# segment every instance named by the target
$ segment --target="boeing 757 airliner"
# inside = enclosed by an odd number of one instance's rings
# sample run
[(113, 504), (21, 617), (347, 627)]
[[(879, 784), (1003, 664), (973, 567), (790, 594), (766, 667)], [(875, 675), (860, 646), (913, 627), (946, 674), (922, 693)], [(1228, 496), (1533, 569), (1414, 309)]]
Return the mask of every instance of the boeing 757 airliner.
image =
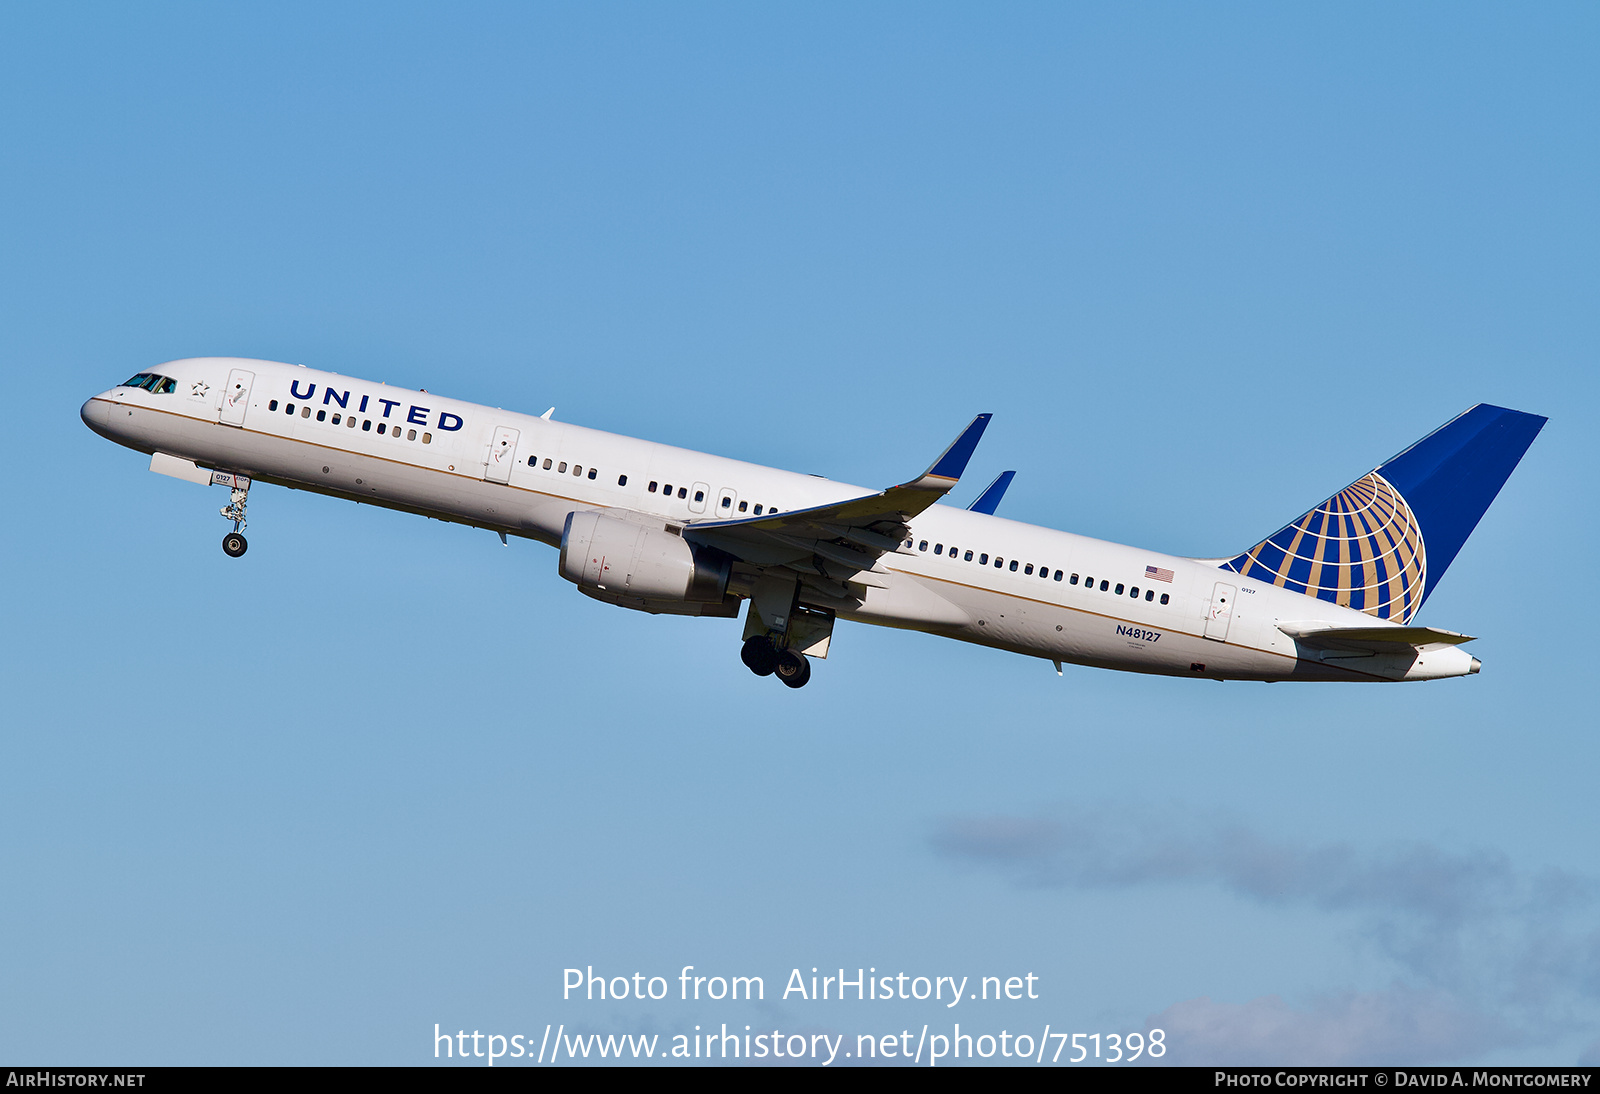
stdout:
[(1235, 680), (1412, 681), (1476, 674), (1481, 663), (1460, 648), (1470, 637), (1412, 621), (1547, 419), (1480, 403), (1257, 544), (1231, 558), (1191, 560), (995, 517), (1010, 471), (966, 509), (937, 504), (957, 484), (990, 418), (979, 414), (925, 472), (897, 486), (873, 490), (557, 422), (281, 363), (227, 358), (172, 361), (87, 400), (80, 414), (93, 431), (151, 457), (151, 471), (231, 489), (223, 548), (231, 557), (245, 554), (246, 499), (253, 483), (265, 482), (384, 506), (559, 546), (559, 573), (597, 601), (652, 613), (734, 618), (747, 600), (741, 657), (748, 668), (798, 689), (809, 680), (812, 659), (826, 658), (837, 618), (917, 630), (1053, 661), (1148, 673)]

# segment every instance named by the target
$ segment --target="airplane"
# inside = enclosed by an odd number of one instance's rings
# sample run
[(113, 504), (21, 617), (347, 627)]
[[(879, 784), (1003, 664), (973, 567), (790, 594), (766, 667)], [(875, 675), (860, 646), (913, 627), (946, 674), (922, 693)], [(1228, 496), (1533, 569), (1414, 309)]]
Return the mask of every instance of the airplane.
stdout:
[(401, 510), (557, 546), (557, 571), (587, 597), (653, 614), (735, 618), (746, 608), (740, 659), (751, 671), (797, 689), (809, 681), (814, 660), (826, 659), (837, 619), (932, 633), (1063, 664), (1217, 680), (1412, 681), (1475, 675), (1482, 664), (1462, 649), (1468, 635), (1413, 623), (1419, 611), (1547, 419), (1487, 404), (1474, 406), (1244, 552), (1227, 558), (1189, 559), (1009, 520), (993, 515), (1014, 473), (1007, 471), (967, 509), (940, 504), (962, 477), (991, 416), (979, 414), (921, 475), (877, 491), (556, 421), (551, 410), (536, 417), (283, 363), (234, 358), (195, 358), (169, 362), (85, 401), (80, 415), (93, 432), (149, 456), (152, 472), (230, 489), (224, 552), (242, 557), (249, 490), (262, 482)]

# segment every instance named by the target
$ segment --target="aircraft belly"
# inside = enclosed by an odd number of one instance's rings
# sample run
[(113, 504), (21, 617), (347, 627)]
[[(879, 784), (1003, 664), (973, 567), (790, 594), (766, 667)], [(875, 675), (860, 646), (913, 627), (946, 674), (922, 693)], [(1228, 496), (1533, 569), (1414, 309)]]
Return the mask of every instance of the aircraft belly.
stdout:
[[(1015, 597), (962, 585), (930, 582), (943, 596), (969, 616), (972, 622), (962, 628), (926, 627), (936, 633), (1021, 654), (1102, 668), (1158, 674), (1256, 680), (1302, 678), (1319, 670), (1298, 664), (1293, 658), (1235, 643), (1221, 643), (1169, 627), (1167, 621), (1121, 618), (1057, 604)], [(1340, 672), (1336, 678), (1349, 679), (1349, 672)]]
[(474, 477), (246, 429), (220, 428), (214, 423), (174, 415), (146, 413), (140, 425), (139, 444), (212, 468), (244, 472), (256, 479), (463, 522), (515, 531), (557, 543), (566, 514), (580, 503), (482, 481)]

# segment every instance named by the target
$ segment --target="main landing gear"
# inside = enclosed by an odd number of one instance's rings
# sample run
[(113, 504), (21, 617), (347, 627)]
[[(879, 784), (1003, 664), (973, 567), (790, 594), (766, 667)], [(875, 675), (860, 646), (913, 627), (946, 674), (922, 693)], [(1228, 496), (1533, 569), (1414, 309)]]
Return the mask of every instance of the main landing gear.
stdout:
[(234, 530), (224, 536), (222, 544), (224, 552), (231, 557), (238, 558), (246, 552), (248, 544), (241, 532), (246, 525), (246, 502), (250, 480), (241, 475), (232, 477), (230, 504), (220, 510), (221, 515), (234, 523)]
[(776, 675), (781, 682), (791, 688), (802, 688), (810, 679), (811, 669), (809, 660), (802, 654), (791, 649), (779, 649), (767, 635), (753, 635), (745, 641), (741, 651), (741, 659), (752, 672), (759, 676)]

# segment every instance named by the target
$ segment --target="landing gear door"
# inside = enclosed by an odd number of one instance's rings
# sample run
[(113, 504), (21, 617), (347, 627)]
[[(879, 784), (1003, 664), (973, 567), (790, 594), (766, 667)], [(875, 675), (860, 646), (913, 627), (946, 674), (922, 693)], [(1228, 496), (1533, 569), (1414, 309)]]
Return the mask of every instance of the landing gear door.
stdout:
[(237, 368), (231, 370), (223, 393), (219, 411), (219, 421), (223, 424), (242, 427), (249, 404), (249, 397), (254, 378), (253, 372)]
[(1231, 620), (1237, 588), (1219, 581), (1215, 585), (1205, 624), (1204, 638), (1220, 641), (1226, 641)]
[(492, 438), (486, 460), (484, 479), (491, 482), (509, 483), (511, 469), (515, 461), (520, 431), (507, 427), (498, 427)]

